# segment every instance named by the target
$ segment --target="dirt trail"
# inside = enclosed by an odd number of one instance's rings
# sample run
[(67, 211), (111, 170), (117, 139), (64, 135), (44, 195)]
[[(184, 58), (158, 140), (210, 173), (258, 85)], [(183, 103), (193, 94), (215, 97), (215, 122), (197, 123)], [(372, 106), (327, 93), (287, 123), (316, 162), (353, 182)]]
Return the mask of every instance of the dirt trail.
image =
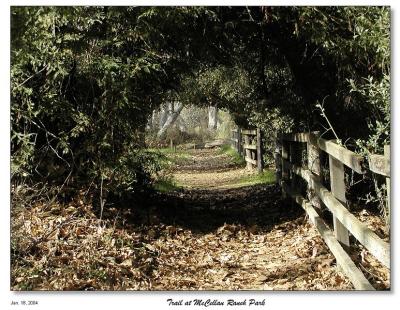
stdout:
[[(127, 201), (118, 208), (109, 205), (104, 211), (103, 220), (99, 219), (100, 212), (82, 190), (80, 195), (70, 202), (49, 204), (38, 202), (35, 206), (12, 208), (12, 288), (16, 290), (349, 290), (353, 287), (337, 268), (334, 258), (315, 229), (308, 222), (301, 207), (282, 200), (278, 186), (262, 184), (244, 187), (237, 180), (241, 175), (250, 173), (234, 164), (229, 156), (220, 154), (215, 150), (194, 150), (178, 163), (173, 173), (176, 178), (185, 183), (188, 187), (166, 193), (157, 192), (138, 201)], [(351, 255), (377, 289), (387, 289), (389, 285), (389, 271), (379, 267), (367, 252), (356, 249)]]
[(240, 289), (263, 290), (352, 290), (352, 286), (336, 267), (334, 258), (315, 229), (308, 223), (300, 207), (284, 204), (278, 189), (275, 185), (263, 185), (235, 188), (229, 188), (241, 175), (250, 174), (242, 168), (232, 165), (226, 155), (220, 155), (214, 150), (195, 150), (182, 163), (178, 163), (174, 175), (180, 184), (185, 183), (187, 188), (158, 197), (159, 207), (155, 207), (156, 220), (163, 224), (154, 226), (155, 246), (159, 250), (158, 263), (162, 268), (153, 270), (152, 289), (161, 289), (235, 290)]
[(190, 157), (179, 160), (173, 169), (173, 176), (177, 183), (187, 188), (205, 188), (209, 189), (216, 188), (230, 188), (235, 187), (239, 180), (245, 177), (253, 174), (253, 173), (234, 163), (230, 157), (224, 153), (220, 154), (217, 149), (201, 149), (199, 150), (190, 150), (189, 153)]

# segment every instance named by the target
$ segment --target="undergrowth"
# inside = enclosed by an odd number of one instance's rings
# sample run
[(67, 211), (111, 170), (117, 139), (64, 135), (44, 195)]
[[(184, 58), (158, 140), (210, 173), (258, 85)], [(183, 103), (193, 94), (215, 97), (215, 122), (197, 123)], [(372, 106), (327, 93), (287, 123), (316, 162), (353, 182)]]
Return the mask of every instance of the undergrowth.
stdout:
[(167, 192), (175, 191), (175, 190), (179, 189), (179, 188), (178, 184), (174, 181), (172, 177), (160, 177), (159, 179), (155, 181), (154, 185), (154, 189), (160, 192), (166, 193)]
[(241, 186), (249, 186), (259, 184), (271, 184), (275, 183), (275, 176), (274, 172), (270, 170), (267, 170), (262, 173), (246, 176), (238, 180), (237, 184)]
[(164, 155), (162, 159), (164, 166), (170, 166), (171, 164), (175, 164), (182, 161), (186, 160), (190, 158), (190, 156), (188, 152), (184, 150), (172, 148), (149, 148), (147, 152)]
[(231, 158), (232, 162), (238, 165), (243, 165), (245, 164), (245, 160), (244, 159), (236, 150), (232, 148), (232, 146), (228, 144), (225, 144), (221, 146), (218, 152), (220, 154), (225, 154), (229, 156)]

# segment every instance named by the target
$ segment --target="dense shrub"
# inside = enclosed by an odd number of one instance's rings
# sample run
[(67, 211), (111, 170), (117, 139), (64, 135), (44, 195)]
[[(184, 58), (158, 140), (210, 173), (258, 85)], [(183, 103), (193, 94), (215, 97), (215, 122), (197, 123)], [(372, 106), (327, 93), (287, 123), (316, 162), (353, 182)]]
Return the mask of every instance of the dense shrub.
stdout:
[(172, 96), (186, 105), (193, 104), (202, 107), (215, 105), (230, 112), (234, 121), (244, 127), (258, 126), (264, 129), (267, 140), (266, 148), (271, 155), (274, 134), (278, 131), (296, 131), (319, 130), (329, 139), (331, 132), (316, 105), (320, 104), (338, 135), (349, 147), (365, 154), (379, 152), (390, 139), (390, 8), (370, 7), (75, 7), (12, 7), (11, 12), (11, 146), (13, 179), (35, 182), (99, 184), (125, 184), (124, 189), (131, 189), (132, 184), (147, 183), (148, 172), (157, 169), (157, 160), (139, 150), (144, 147), (144, 128), (151, 113)]

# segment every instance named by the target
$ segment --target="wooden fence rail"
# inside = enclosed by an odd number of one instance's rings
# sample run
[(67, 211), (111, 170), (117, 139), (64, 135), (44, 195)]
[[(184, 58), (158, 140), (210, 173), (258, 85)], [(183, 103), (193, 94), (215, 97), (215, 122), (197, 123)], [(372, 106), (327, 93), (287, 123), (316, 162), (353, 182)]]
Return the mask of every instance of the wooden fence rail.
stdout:
[(239, 127), (232, 130), (232, 135), (231, 140), (233, 148), (240, 154), (242, 155), (246, 162), (247, 168), (250, 169), (257, 168), (258, 172), (262, 172), (264, 168), (263, 156), (262, 133), (260, 129), (242, 129)]
[[(282, 134), (277, 136), (275, 152), (276, 176), (277, 183), (281, 186), (284, 197), (290, 197), (305, 209), (311, 220), (336, 258), (338, 264), (347, 275), (356, 289), (373, 290), (371, 285), (356, 266), (347, 253), (350, 245), (350, 234), (354, 236), (368, 251), (384, 265), (390, 269), (390, 245), (379, 237), (363, 223), (358, 220), (347, 208), (345, 192), (346, 188), (344, 170), (345, 165), (360, 174), (366, 173), (367, 169), (375, 173), (381, 174), (387, 178), (387, 204), (390, 211), (390, 146), (385, 146), (385, 155), (371, 155), (366, 163), (363, 157), (354, 153), (332, 140), (326, 140), (318, 136), (318, 133), (295, 133), (293, 134)], [(320, 158), (321, 152), (327, 153), (329, 160), (330, 191), (322, 184)], [(321, 208), (322, 204), (326, 206), (332, 214), (334, 231), (332, 232), (319, 216), (317, 210)], [(299, 161), (298, 146), (302, 143), (307, 143), (307, 167), (303, 167)], [(308, 193), (307, 198), (302, 197), (296, 181), (299, 176), (307, 183)]]
[[(304, 209), (335, 257), (338, 264), (350, 279), (356, 289), (361, 290), (375, 290), (355, 264), (347, 253), (350, 247), (350, 234), (356, 239), (378, 260), (385, 266), (390, 268), (390, 247), (389, 243), (381, 239), (369, 228), (355, 217), (347, 208), (345, 176), (345, 166), (360, 174), (365, 174), (368, 170), (386, 177), (387, 205), (390, 215), (390, 145), (385, 146), (383, 155), (373, 154), (369, 156), (367, 160), (342, 146), (335, 140), (327, 140), (320, 137), (319, 132), (305, 133), (279, 134), (277, 137), (274, 157), (276, 168), (276, 181), (282, 188), (283, 197), (290, 197)], [(263, 171), (263, 162), (262, 133), (260, 129), (242, 129), (238, 127), (232, 131), (232, 146), (244, 157), (248, 168), (258, 168), (259, 172)], [(325, 187), (322, 181), (321, 157), (322, 151), (326, 153), (329, 159), (329, 168), (330, 190)], [(323, 204), (333, 215), (333, 232), (318, 214)], [(302, 197), (298, 178), (303, 179), (307, 184), (307, 197)], [(306, 146), (307, 162), (306, 166), (302, 165), (301, 145)]]

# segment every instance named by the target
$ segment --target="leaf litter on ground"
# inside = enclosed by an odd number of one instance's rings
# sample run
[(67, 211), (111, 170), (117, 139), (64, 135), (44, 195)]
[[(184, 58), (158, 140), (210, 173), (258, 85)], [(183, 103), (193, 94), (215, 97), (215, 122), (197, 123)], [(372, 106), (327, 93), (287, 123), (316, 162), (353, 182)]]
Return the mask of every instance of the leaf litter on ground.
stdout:
[[(108, 208), (103, 221), (99, 220), (90, 200), (85, 200), (83, 192), (68, 204), (55, 203), (50, 206), (43, 203), (12, 209), (12, 250), (11, 289), (16, 290), (353, 290), (352, 285), (336, 265), (335, 259), (314, 227), (309, 223), (301, 209), (283, 202), (277, 186), (258, 185), (249, 187), (217, 189), (192, 188), (157, 195), (151, 210), (151, 223), (141, 224), (132, 221), (136, 210)], [(390, 289), (389, 270), (378, 263), (365, 249), (356, 244), (351, 250), (355, 262), (377, 289)], [(371, 215), (364, 213), (359, 216), (372, 225), (379, 226), (379, 221)], [(207, 154), (214, 154), (209, 149)]]

